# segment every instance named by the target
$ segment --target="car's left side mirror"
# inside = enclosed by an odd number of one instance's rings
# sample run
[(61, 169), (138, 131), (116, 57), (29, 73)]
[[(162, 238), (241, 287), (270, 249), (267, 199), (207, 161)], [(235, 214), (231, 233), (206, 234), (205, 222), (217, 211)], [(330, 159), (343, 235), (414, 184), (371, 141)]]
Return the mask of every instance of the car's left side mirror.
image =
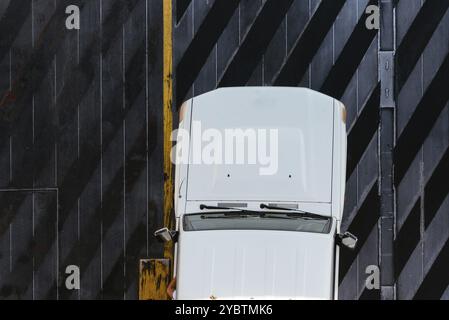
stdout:
[(166, 243), (164, 242), (176, 241), (177, 232), (176, 231), (172, 231), (165, 227), (154, 232), (154, 236), (160, 241)]
[(349, 232), (345, 232), (344, 234), (339, 234), (337, 237), (337, 244), (342, 245), (349, 249), (353, 250), (356, 248), (358, 240), (356, 236)]

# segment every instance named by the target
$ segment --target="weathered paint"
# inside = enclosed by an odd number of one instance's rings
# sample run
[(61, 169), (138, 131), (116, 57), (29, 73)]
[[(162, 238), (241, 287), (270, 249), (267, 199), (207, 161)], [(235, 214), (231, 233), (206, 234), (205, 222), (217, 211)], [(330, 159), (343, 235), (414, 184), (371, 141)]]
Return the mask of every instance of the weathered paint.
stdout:
[(167, 259), (143, 259), (140, 261), (139, 292), (139, 300), (168, 300), (167, 292), (167, 288), (170, 281), (170, 261)]
[[(172, 4), (171, 0), (164, 0), (163, 5), (163, 32), (164, 36), (163, 55), (163, 110), (164, 132), (164, 207), (163, 211), (164, 219), (164, 226), (172, 229), (173, 223), (172, 211), (173, 209), (173, 196), (174, 186), (173, 188), (174, 178), (172, 172), (173, 165), (170, 158), (172, 145), (171, 138), (173, 127), (172, 97), (173, 93), (172, 55), (173, 50), (172, 49), (173, 44), (172, 39)], [(170, 242), (165, 245), (163, 256), (173, 261), (173, 243)]]

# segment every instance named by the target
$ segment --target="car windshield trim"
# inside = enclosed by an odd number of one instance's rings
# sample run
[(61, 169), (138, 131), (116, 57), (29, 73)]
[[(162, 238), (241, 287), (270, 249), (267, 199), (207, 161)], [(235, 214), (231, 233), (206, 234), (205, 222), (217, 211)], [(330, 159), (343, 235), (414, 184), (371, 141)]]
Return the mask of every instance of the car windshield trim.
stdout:
[[(304, 215), (299, 212), (283, 212), (261, 211), (251, 211), (241, 210), (235, 209), (237, 210), (232, 210), (220, 212), (218, 211), (214, 212), (210, 212), (194, 213), (185, 214), (185, 216), (200, 216), (205, 219), (215, 219), (224, 218), (222, 219), (231, 218), (240, 218), (255, 217), (259, 218), (286, 219), (294, 220), (298, 219), (309, 220), (316, 220), (316, 217)], [(329, 220), (331, 217), (322, 216), (319, 220)]]
[(267, 211), (263, 212), (253, 211), (243, 212), (239, 210), (233, 211), (202, 212), (185, 214), (182, 220), (183, 229), (187, 232), (200, 231), (245, 230), (261, 230), (282, 231), (305, 232), (327, 234), (330, 232), (333, 220), (332, 217), (318, 219), (291, 212), (273, 212)]

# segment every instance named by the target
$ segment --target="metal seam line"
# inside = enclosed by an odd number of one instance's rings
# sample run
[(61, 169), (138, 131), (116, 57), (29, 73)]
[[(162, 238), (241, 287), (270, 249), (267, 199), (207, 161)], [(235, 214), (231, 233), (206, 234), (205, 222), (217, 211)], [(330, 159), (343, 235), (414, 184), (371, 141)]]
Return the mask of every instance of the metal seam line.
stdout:
[[(123, 278), (125, 284), (126, 278), (126, 116), (123, 120), (123, 257), (124, 255), (123, 264)], [(122, 29), (122, 84), (123, 82), (122, 90), (122, 109), (125, 110), (126, 106), (126, 86), (124, 85), (126, 82), (126, 55), (125, 24), (123, 24)], [(123, 300), (126, 300), (126, 290), (124, 290), (123, 295)]]
[[(59, 271), (60, 265), (59, 256), (60, 252), (59, 241), (59, 214), (58, 210), (59, 206), (59, 202), (58, 193), (57, 194), (57, 199), (56, 222), (55, 229), (56, 233), (56, 272), (55, 276), (56, 290), (56, 299), (59, 300)], [(58, 142), (56, 139), (54, 147), (54, 181), (55, 187), (58, 187)], [(55, 112), (57, 112), (57, 55), (55, 52), (54, 59), (54, 96)], [(56, 3), (55, 6), (56, 8)]]
[(149, 109), (149, 65), (148, 61), (149, 55), (148, 30), (148, 0), (146, 0), (145, 7), (145, 69), (145, 92), (146, 96), (145, 101), (145, 120), (146, 128), (146, 203), (146, 255), (148, 258), (149, 252), (149, 191)]
[[(100, 93), (100, 210), (101, 214), (100, 229), (100, 281), (101, 295), (103, 298), (103, 150), (103, 87), (103, 53), (100, 49), (99, 59), (100, 69), (99, 79)], [(101, 43), (103, 40), (103, 0), (99, 0), (99, 23), (100, 35)]]
[[(77, 108), (77, 159), (79, 162), (80, 158), (80, 103), (78, 103)], [(77, 240), (79, 245), (81, 237), (80, 234), (81, 211), (80, 202), (80, 197), (78, 197), (77, 202)], [(80, 61), (80, 30), (77, 30), (77, 64), (79, 67)], [(81, 300), (81, 284), (80, 282), (80, 287), (78, 291), (78, 300)], [(80, 261), (80, 253), (78, 253), (78, 264)]]

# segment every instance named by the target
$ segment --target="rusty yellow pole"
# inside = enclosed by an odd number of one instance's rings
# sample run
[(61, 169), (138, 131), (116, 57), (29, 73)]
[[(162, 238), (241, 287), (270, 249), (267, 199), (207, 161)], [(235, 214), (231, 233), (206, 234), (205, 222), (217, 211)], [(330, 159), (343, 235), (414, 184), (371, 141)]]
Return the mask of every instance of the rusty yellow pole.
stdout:
[[(172, 0), (163, 0), (163, 118), (164, 158), (163, 171), (164, 169), (164, 201), (163, 205), (164, 225), (169, 228), (173, 228), (173, 223), (171, 214), (173, 207), (173, 190), (174, 192), (173, 182), (172, 165), (170, 157), (172, 145), (171, 139), (171, 135), (173, 128), (172, 95), (173, 95), (172, 63)], [(172, 262), (173, 262), (173, 243), (170, 242), (165, 245), (164, 250), (164, 257)]]
[(170, 272), (170, 261), (167, 259), (141, 259), (139, 269), (140, 274), (139, 285), (139, 300), (168, 300), (167, 292), (167, 288), (169, 284), (171, 279)]

